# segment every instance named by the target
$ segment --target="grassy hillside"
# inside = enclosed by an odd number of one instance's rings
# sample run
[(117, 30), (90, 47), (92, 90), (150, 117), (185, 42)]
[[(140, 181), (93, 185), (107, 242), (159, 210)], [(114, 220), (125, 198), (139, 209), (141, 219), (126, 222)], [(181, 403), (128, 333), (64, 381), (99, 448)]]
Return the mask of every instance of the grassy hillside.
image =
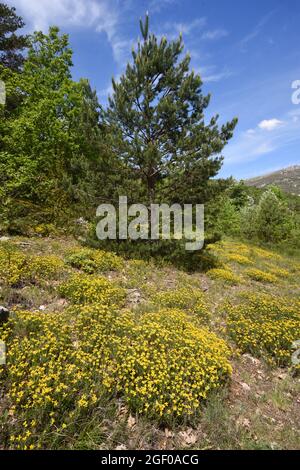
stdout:
[(24, 239), (15, 237), (0, 243), (0, 265), (1, 303), (10, 309), (10, 320), (0, 325), (0, 337), (7, 344), (7, 365), (0, 368), (0, 447), (14, 449), (56, 448), (61, 449), (259, 449), (300, 448), (299, 366), (291, 366), (292, 342), (300, 337), (300, 306), (299, 301), (300, 261), (253, 245), (228, 240), (210, 246), (210, 251), (218, 259), (218, 267), (203, 273), (188, 274), (171, 266), (159, 266), (139, 260), (127, 261), (110, 253), (83, 248), (72, 238), (59, 239), (41, 238)]
[(246, 179), (245, 183), (250, 186), (254, 186), (260, 188), (264, 188), (269, 185), (275, 185), (279, 187), (284, 191), (296, 195), (300, 195), (300, 165), (296, 165), (281, 170), (250, 179)]

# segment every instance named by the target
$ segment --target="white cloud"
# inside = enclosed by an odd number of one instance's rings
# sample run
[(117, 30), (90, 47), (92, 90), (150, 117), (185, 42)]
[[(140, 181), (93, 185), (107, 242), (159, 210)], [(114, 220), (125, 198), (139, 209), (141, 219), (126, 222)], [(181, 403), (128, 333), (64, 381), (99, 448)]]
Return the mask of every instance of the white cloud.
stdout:
[[(66, 27), (91, 28), (100, 33), (105, 33), (109, 42), (111, 45), (116, 62), (122, 62), (123, 57), (122, 50), (125, 46), (125, 41), (121, 40), (118, 33), (118, 27), (120, 12), (119, 2), (116, 0), (7, 0), (7, 2), (16, 7), (19, 14), (24, 17), (28, 27), (31, 31), (38, 30), (47, 31), (50, 25), (56, 25), (62, 28)], [(126, 44), (128, 49), (128, 41)]]
[(263, 130), (272, 131), (280, 126), (284, 124), (283, 121), (273, 118), (274, 119), (265, 120), (261, 121), (258, 125), (259, 128)]
[(8, 0), (8, 2), (14, 5), (27, 22), (31, 29), (46, 31), (50, 25), (66, 26), (93, 27), (99, 31), (105, 31), (110, 37), (114, 32), (117, 21), (117, 10), (106, 0), (23, 0)]
[(215, 40), (220, 39), (224, 37), (228, 36), (229, 32), (224, 29), (218, 29), (214, 30), (211, 30), (207, 31), (202, 34), (201, 38), (205, 40)]
[(231, 163), (239, 163), (245, 161), (252, 161), (283, 147), (298, 141), (300, 141), (300, 121), (295, 121), (294, 117), (291, 113), (287, 113), (282, 120), (277, 120), (279, 119), (261, 121), (255, 129), (249, 129), (236, 135), (233, 140), (229, 143), (224, 152), (226, 162)]

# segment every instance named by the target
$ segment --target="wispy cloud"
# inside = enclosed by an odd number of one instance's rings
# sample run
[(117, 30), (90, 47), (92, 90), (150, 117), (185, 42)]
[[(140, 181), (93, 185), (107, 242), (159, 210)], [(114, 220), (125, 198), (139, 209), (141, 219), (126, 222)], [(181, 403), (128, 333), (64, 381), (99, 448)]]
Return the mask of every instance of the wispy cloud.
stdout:
[(213, 30), (209, 30), (203, 33), (201, 37), (204, 40), (217, 40), (222, 38), (228, 36), (228, 31), (224, 29), (217, 29)]
[(201, 30), (205, 25), (207, 20), (204, 16), (199, 18), (195, 18), (193, 21), (184, 23), (185, 22), (166, 22), (160, 29), (165, 35), (171, 39), (176, 38), (181, 32), (185, 36), (189, 36), (193, 31), (197, 30)]
[(240, 46), (241, 50), (245, 52), (247, 48), (248, 43), (249, 43), (257, 37), (262, 31), (264, 27), (268, 22), (271, 18), (275, 12), (275, 10), (273, 10), (261, 18), (252, 31), (245, 36), (240, 42)]
[(255, 160), (263, 156), (292, 143), (300, 141), (300, 120), (293, 119), (295, 115), (291, 115), (291, 113), (287, 113), (282, 119), (275, 119), (264, 120), (259, 123), (255, 129), (249, 129), (246, 131), (239, 133), (231, 143), (227, 147), (225, 151), (225, 161), (228, 163), (240, 163)]
[(196, 72), (200, 74), (201, 78), (204, 83), (212, 82), (216, 82), (231, 77), (233, 73), (227, 68), (220, 70), (219, 71), (215, 65), (208, 65), (210, 66), (205, 66), (196, 68)]
[(180, 0), (151, 0), (149, 4), (149, 9), (151, 13), (159, 12), (164, 8), (170, 6), (170, 5), (178, 3)]

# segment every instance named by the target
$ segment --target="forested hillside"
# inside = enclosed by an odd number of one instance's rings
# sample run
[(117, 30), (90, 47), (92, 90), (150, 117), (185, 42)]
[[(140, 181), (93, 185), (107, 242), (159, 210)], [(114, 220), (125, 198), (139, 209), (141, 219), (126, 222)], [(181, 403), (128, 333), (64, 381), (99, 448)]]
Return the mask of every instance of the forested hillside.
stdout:
[(300, 166), (295, 165), (281, 170), (246, 180), (246, 184), (251, 186), (255, 186), (259, 188), (263, 188), (269, 185), (275, 185), (279, 187), (284, 191), (298, 196), (300, 195)]

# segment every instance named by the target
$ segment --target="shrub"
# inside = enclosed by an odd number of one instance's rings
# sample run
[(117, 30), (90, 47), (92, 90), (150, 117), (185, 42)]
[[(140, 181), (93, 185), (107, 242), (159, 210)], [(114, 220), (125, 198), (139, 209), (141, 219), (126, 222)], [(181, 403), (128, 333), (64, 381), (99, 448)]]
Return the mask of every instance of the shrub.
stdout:
[[(221, 386), (229, 375), (231, 370), (228, 360), (229, 350), (225, 343), (214, 334), (190, 321), (185, 313), (178, 310), (162, 310), (158, 312), (145, 314), (137, 324), (130, 318), (126, 321), (121, 317), (120, 324), (121, 330), (113, 340), (113, 358), (116, 362), (115, 366), (117, 378), (108, 376), (108, 386), (117, 391), (125, 393), (125, 397), (131, 409), (166, 422), (173, 418), (181, 418), (192, 414), (199, 409), (202, 400), (206, 398), (211, 391)], [(130, 341), (123, 342), (122, 337), (130, 338)]]
[(254, 262), (247, 257), (239, 254), (226, 254), (225, 257), (226, 261), (229, 262), (234, 262), (243, 265), (247, 265), (254, 264)]
[(230, 241), (224, 241), (220, 242), (209, 245), (208, 249), (214, 253), (214, 251), (217, 255), (226, 257), (227, 256), (241, 256), (248, 257), (251, 251), (249, 247), (243, 243), (239, 243)]
[(206, 274), (211, 278), (215, 280), (220, 280), (224, 281), (229, 284), (235, 285), (241, 283), (242, 279), (230, 270), (226, 268), (222, 268), (218, 269), (213, 269), (209, 270)]
[(62, 260), (54, 255), (40, 256), (34, 256), (26, 255), (12, 246), (0, 247), (0, 279), (9, 286), (20, 286), (26, 284), (39, 284), (46, 280), (58, 278), (64, 272), (64, 264)]
[(187, 311), (189, 313), (196, 315), (204, 321), (207, 321), (210, 315), (210, 313), (203, 292), (198, 289), (192, 288), (179, 288), (181, 289), (171, 290), (167, 291), (156, 294), (152, 299), (154, 303), (161, 307), (166, 308), (175, 308)]
[(259, 270), (259, 269), (252, 268), (245, 271), (246, 276), (247, 275), (252, 279), (259, 282), (268, 283), (276, 283), (277, 281), (277, 277), (267, 272)]
[(44, 224), (46, 223), (37, 225), (34, 227), (33, 228), (34, 233), (43, 237), (47, 237), (50, 235), (58, 235), (59, 232), (58, 231), (54, 224), (48, 223), (50, 224)]
[(52, 439), (57, 447), (66, 438), (63, 431), (65, 427), (74, 431), (84, 416), (91, 416), (105, 397), (120, 396), (126, 402), (132, 412), (142, 413), (161, 422), (185, 418), (198, 411), (202, 403), (210, 392), (222, 386), (230, 376), (231, 367), (228, 361), (230, 351), (225, 342), (205, 328), (200, 328), (183, 312), (176, 310), (165, 310), (146, 314), (138, 318), (129, 310), (119, 314), (110, 307), (95, 305), (73, 307), (66, 312), (53, 315), (45, 315), (40, 312), (16, 312), (5, 330), (0, 330), (0, 338), (5, 340), (8, 346), (6, 384), (8, 391), (6, 404), (15, 417), (2, 430), (5, 435), (3, 442), (10, 439), (10, 448), (37, 448)]
[(275, 187), (267, 190), (262, 194), (258, 203), (254, 205), (254, 201), (249, 205), (241, 209), (241, 232), (249, 239), (255, 238), (264, 242), (268, 242), (277, 243), (289, 239), (295, 226), (295, 215), (289, 209), (287, 204), (280, 195), (280, 191)]
[(273, 275), (280, 278), (288, 278), (290, 277), (290, 273), (288, 270), (278, 267), (268, 264), (267, 267), (268, 267), (268, 271)]
[(75, 304), (96, 303), (102, 305), (122, 305), (124, 302), (126, 294), (124, 289), (120, 288), (110, 281), (103, 277), (89, 276), (80, 274), (76, 274), (60, 285), (59, 290), (61, 295)]
[(16, 312), (5, 330), (0, 331), (0, 338), (7, 343), (7, 364), (6, 369), (0, 367), (0, 378), (4, 380), (7, 388), (7, 404), (14, 418), (8, 420), (1, 441), (6, 443), (6, 448), (27, 449), (38, 448), (44, 444), (48, 445), (52, 437), (56, 443), (63, 438), (63, 429), (66, 423), (73, 423), (76, 427), (76, 419), (95, 404), (97, 399), (94, 376), (91, 368), (92, 358), (83, 349), (76, 346), (76, 333), (68, 316), (64, 313), (57, 313), (53, 315), (46, 315), (40, 312)]
[(69, 254), (66, 258), (66, 263), (85, 272), (90, 274), (122, 269), (124, 263), (123, 262), (122, 258), (113, 253), (100, 250), (87, 249), (80, 249), (74, 252)]
[(265, 294), (243, 294), (242, 302), (237, 305), (227, 305), (226, 310), (228, 315), (227, 326), (229, 334), (242, 352), (249, 352), (254, 355), (264, 357), (272, 363), (281, 366), (291, 365), (292, 343), (299, 339), (300, 325), (300, 301), (284, 297), (280, 298)]
[(253, 254), (261, 258), (266, 259), (280, 261), (282, 260), (282, 256), (272, 251), (266, 250), (261, 248), (255, 247), (256, 248), (252, 248), (252, 250)]

